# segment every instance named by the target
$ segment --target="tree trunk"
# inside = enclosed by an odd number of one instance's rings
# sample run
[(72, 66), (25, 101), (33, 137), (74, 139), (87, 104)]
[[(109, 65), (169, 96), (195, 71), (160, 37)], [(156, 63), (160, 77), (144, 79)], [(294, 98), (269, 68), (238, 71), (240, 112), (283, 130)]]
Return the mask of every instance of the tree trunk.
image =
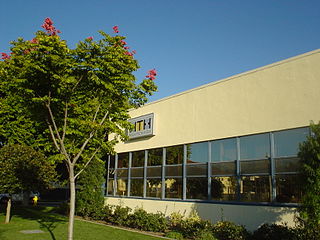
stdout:
[(8, 202), (7, 203), (6, 215), (5, 222), (6, 224), (10, 222), (10, 215), (11, 211), (12, 199), (10, 195)]
[(68, 240), (72, 240), (73, 238), (74, 221), (75, 207), (75, 183), (74, 172), (74, 168), (71, 166), (70, 165), (69, 172), (70, 192), (70, 203), (69, 216), (68, 233)]

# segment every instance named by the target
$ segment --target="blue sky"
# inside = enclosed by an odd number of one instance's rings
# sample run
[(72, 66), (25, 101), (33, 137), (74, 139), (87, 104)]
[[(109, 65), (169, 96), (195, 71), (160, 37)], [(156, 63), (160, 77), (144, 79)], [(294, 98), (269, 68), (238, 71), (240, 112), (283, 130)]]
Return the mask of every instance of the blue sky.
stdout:
[(314, 0), (141, 0), (124, 0), (120, 1), (110, 0), (58, 0), (52, 1), (26, 0), (13, 0), (9, 1), (1, 0), (0, 5), (0, 52), (9, 52), (9, 41), (22, 37), (26, 39), (32, 39), (34, 33), (39, 29), (46, 17), (51, 17), (56, 27), (62, 31), (61, 37), (66, 40), (72, 49), (78, 41), (90, 36), (99, 38), (98, 29), (112, 34), (112, 27), (118, 24), (121, 34), (127, 36), (128, 45), (137, 51), (136, 57), (141, 67), (136, 73), (137, 79), (143, 79), (148, 69), (157, 68), (158, 76), (156, 80), (159, 90), (149, 99), (152, 101), (208, 83), (310, 51), (320, 48), (320, 0)]

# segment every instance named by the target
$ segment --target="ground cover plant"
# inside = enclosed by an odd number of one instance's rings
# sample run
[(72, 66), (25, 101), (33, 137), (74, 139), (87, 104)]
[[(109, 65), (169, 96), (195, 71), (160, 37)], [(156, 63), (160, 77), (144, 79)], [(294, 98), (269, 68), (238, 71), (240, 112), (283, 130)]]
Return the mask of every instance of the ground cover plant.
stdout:
[[(67, 217), (53, 213), (54, 208), (32, 207), (24, 207), (18, 206), (13, 209), (11, 222), (7, 224), (0, 223), (0, 240), (11, 240), (15, 239), (24, 240), (39, 240), (43, 239), (54, 240), (66, 239), (67, 235), (66, 229), (68, 222)], [(86, 240), (90, 239), (99, 240), (113, 239), (122, 240), (132, 239), (143, 240), (155, 240), (159, 238), (128, 231), (117, 229), (104, 225), (99, 225), (75, 219), (75, 233), (74, 238), (78, 240)], [(20, 232), (24, 230), (40, 230), (45, 233), (39, 233), (27, 234)], [(0, 222), (3, 222), (4, 218), (4, 207), (0, 206)]]

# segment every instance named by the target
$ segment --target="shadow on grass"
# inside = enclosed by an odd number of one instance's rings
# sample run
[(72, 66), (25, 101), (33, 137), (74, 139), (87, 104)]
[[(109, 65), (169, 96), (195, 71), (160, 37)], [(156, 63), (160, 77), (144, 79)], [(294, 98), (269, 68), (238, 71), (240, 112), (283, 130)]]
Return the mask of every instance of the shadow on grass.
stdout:
[[(48, 232), (51, 236), (52, 240), (56, 240), (56, 238), (54, 234), (54, 230), (59, 224), (63, 224), (67, 222), (66, 218), (62, 216), (55, 213), (53, 208), (44, 207), (40, 206), (35, 207), (31, 206), (26, 207), (22, 206), (13, 206), (11, 212), (11, 219), (15, 217), (18, 217), (23, 219), (35, 221), (39, 223), (39, 225), (40, 229)], [(0, 231), (0, 235), (1, 237), (1, 233)]]

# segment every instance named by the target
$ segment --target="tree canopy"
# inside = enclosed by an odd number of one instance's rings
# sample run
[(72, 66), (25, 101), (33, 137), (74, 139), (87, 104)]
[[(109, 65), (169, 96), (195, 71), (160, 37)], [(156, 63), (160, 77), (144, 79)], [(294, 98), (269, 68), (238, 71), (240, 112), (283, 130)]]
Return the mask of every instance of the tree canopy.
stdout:
[[(119, 27), (115, 25), (113, 35), (100, 31), (101, 39), (95, 41), (91, 36), (79, 42), (74, 49), (69, 48), (66, 41), (61, 39), (59, 35), (60, 31), (55, 28), (51, 19), (47, 18), (42, 26), (45, 31), (37, 31), (33, 40), (25, 40), (21, 38), (12, 42), (11, 55), (3, 53), (0, 68), (1, 95), (7, 100), (6, 104), (14, 104), (15, 100), (22, 109), (22, 113), (14, 116), (22, 116), (31, 121), (35, 134), (46, 139), (50, 138), (53, 144), (43, 144), (43, 147), (49, 149), (53, 146), (55, 153), (52, 158), (56, 161), (64, 161), (69, 172), (70, 194), (70, 204), (69, 239), (72, 239), (73, 220), (75, 196), (75, 181), (87, 165), (95, 158), (100, 158), (104, 154), (112, 152), (114, 144), (120, 139), (128, 139), (124, 130), (131, 127), (127, 120), (131, 116), (127, 113), (130, 108), (139, 107), (147, 101), (147, 97), (153, 93), (157, 88), (153, 81), (157, 73), (155, 69), (150, 70), (145, 79), (138, 83), (133, 73), (139, 68), (138, 62), (134, 57), (135, 51), (130, 51), (124, 36), (119, 35)], [(8, 124), (0, 115), (0, 121)], [(15, 96), (14, 100), (8, 96)], [(38, 139), (34, 142), (43, 142)]]

